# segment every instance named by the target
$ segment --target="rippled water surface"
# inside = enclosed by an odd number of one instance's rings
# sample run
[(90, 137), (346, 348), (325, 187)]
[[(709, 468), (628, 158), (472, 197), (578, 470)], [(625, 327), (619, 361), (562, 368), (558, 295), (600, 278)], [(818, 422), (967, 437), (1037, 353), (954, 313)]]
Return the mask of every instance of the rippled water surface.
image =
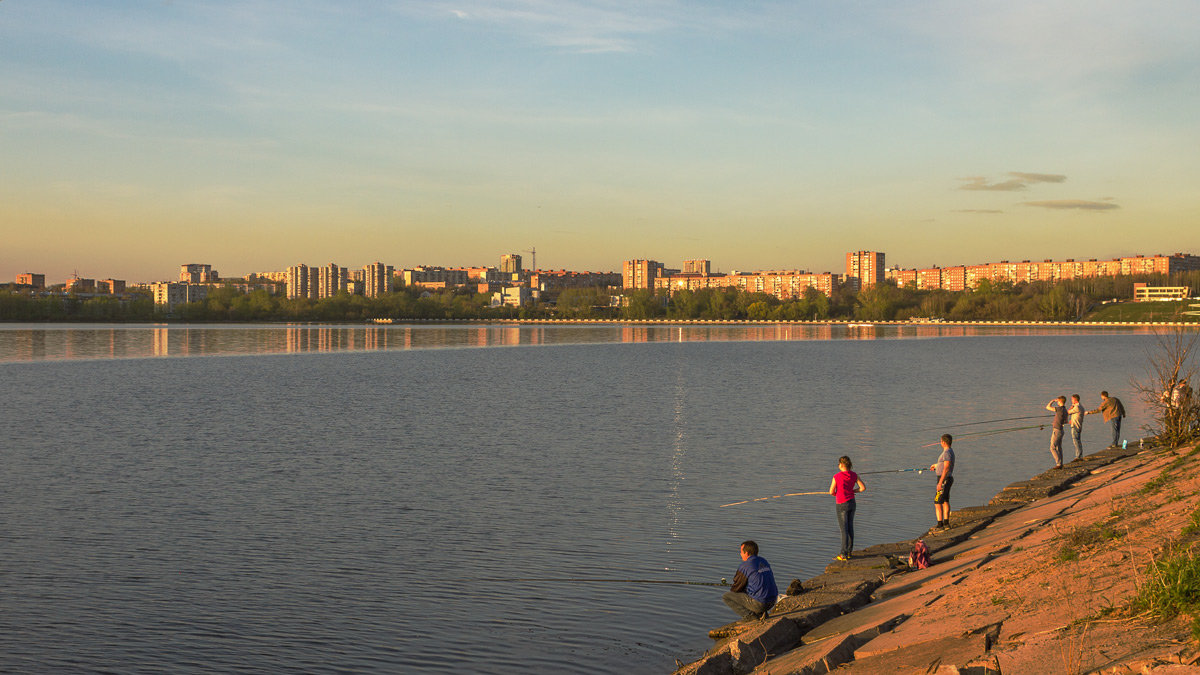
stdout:
[[(207, 327), (38, 327), (0, 326), (5, 472), (0, 508), (0, 671), (238, 672), (664, 672), (706, 648), (706, 630), (733, 619), (714, 586), (580, 580), (715, 582), (733, 575), (740, 540), (755, 538), (781, 581), (816, 575), (838, 550), (831, 498), (793, 497), (722, 508), (737, 499), (826, 488), (840, 454), (850, 454), (860, 472), (929, 465), (938, 451), (925, 447), (945, 429), (959, 432), (956, 504), (983, 503), (1004, 485), (1048, 467), (1047, 430), (970, 434), (1037, 423), (1039, 419), (949, 428), (950, 424), (1038, 415), (1050, 397), (1078, 392), (1094, 407), (1101, 387), (1123, 398), (1131, 412), (1128, 437), (1144, 422), (1128, 381), (1144, 373), (1147, 334), (889, 329), (801, 326), (629, 326)], [(928, 472), (869, 476), (858, 510), (858, 546), (913, 536), (931, 524), (932, 478)], [(1084, 436), (1089, 452), (1103, 446), (1104, 430), (1090, 418)], [(527, 348), (438, 348), (533, 345)]]

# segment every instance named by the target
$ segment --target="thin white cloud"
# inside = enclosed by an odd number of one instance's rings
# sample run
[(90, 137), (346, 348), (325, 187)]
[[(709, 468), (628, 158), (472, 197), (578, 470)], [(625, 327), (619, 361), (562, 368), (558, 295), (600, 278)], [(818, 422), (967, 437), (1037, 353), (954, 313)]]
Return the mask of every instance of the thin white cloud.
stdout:
[[(490, 25), (496, 30), (522, 36), (535, 44), (575, 53), (626, 53), (645, 49), (647, 37), (686, 25), (719, 21), (722, 14), (709, 10), (698, 14), (693, 10), (676, 2), (659, 0), (637, 3), (625, 3), (600, 0), (461, 0), (451, 14), (460, 19), (470, 18), (476, 24)], [(415, 5), (397, 8), (400, 12), (429, 15), (428, 6)]]
[(1067, 176), (1059, 174), (1029, 173), (1023, 172), (1008, 172), (1009, 179), (991, 183), (986, 177), (978, 176), (965, 177), (958, 179), (964, 182), (958, 189), (970, 191), (1018, 191), (1026, 189), (1030, 184), (1045, 183), (1061, 183), (1066, 181)]
[(1194, 59), (1200, 49), (1193, 23), (1181, 18), (1195, 14), (1194, 0), (1150, 0), (1144, 3), (1130, 3), (1123, 0), (1096, 0), (1084, 3), (1048, 3), (1029, 0), (991, 1), (964, 3), (953, 0), (936, 0), (920, 3), (906, 3), (890, 14), (894, 25), (944, 55), (943, 61), (991, 81), (1034, 82), (1070, 89), (1104, 86), (1110, 77), (1123, 78), (1153, 65)]
[(1010, 172), (1009, 175), (1029, 183), (1060, 183), (1065, 182), (1067, 177), (1065, 175), (1057, 174), (1030, 173), (1018, 172)]
[(1029, 201), (1021, 203), (1024, 205), (1055, 210), (1070, 210), (1103, 211), (1119, 209), (1120, 205), (1107, 201), (1069, 200), (1070, 199), (1058, 200)]

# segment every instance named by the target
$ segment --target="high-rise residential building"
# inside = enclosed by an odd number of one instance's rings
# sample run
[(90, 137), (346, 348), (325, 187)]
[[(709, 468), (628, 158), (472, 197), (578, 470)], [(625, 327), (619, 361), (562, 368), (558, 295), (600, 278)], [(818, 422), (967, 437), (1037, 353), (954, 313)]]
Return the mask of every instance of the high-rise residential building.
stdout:
[(315, 300), (320, 298), (320, 276), (321, 272), (319, 267), (308, 267), (308, 284), (307, 286), (308, 298)]
[(179, 281), (183, 283), (199, 283), (214, 282), (218, 280), (218, 273), (208, 264), (193, 264), (181, 265), (179, 277)]
[(286, 298), (291, 299), (305, 298), (309, 297), (309, 269), (307, 265), (300, 264), (294, 266), (288, 267), (286, 271)]
[(883, 252), (863, 251), (846, 253), (846, 282), (853, 284), (859, 289), (865, 289), (884, 282), (885, 275), (885, 256)]
[(711, 273), (711, 264), (710, 260), (704, 259), (697, 259), (693, 260), (685, 260), (683, 264), (682, 274), (695, 274), (707, 276)]
[(45, 274), (26, 273), (16, 275), (15, 283), (18, 285), (31, 286), (36, 289), (45, 289)]
[(363, 270), (364, 296), (369, 297), (379, 297), (391, 291), (391, 281), (393, 277), (394, 267), (376, 262), (366, 266)]
[(654, 260), (642, 259), (624, 261), (622, 278), (623, 282), (623, 288), (630, 289), (655, 289), (655, 281), (664, 271), (665, 265)]
[(502, 255), (500, 261), (500, 271), (508, 274), (519, 273), (523, 271), (522, 264), (522, 255), (511, 253)]
[(327, 265), (319, 268), (319, 298), (328, 298), (336, 296), (340, 292), (346, 290), (348, 278), (346, 268), (340, 267), (335, 263), (331, 263)]

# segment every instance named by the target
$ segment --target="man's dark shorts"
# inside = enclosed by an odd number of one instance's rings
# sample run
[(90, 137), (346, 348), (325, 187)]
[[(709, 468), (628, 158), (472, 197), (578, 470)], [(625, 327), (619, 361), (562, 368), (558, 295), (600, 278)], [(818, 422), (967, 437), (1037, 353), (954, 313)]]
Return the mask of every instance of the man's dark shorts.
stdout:
[(945, 479), (942, 489), (937, 491), (935, 495), (934, 502), (936, 504), (941, 504), (948, 503), (950, 498), (950, 493), (954, 480), (952, 476)]

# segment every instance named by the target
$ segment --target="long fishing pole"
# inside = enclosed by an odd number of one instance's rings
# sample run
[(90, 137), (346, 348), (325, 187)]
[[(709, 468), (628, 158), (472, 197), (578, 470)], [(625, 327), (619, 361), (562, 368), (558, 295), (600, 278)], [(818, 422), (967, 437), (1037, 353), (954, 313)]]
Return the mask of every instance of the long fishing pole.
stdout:
[[(810, 492), (792, 493), (763, 497), (721, 505), (721, 508), (749, 503), (755, 501), (761, 501), (783, 497), (796, 496), (823, 495), (828, 495), (829, 491), (818, 491), (814, 492)], [(859, 475), (865, 475), (889, 473), (914, 472), (919, 474), (928, 469), (920, 468), (905, 468), (900, 469), (860, 472)]]
[(984, 424), (1009, 421), (1014, 421), (1030, 419), (1035, 419), (1045, 417), (1044, 413), (1043, 415), (1038, 415), (991, 420), (979, 421), (939, 426), (915, 430), (918, 431), (928, 431), (946, 428), (953, 428), (965, 426)]
[[(1043, 424), (1039, 425), (1034, 425), (1000, 429), (963, 434), (954, 437), (956, 441), (961, 438), (983, 436), (987, 436), (1006, 433), (1031, 429), (1043, 429), (1048, 425)], [(930, 443), (920, 446), (923, 448), (939, 445), (940, 441)]]
[(719, 582), (709, 582), (678, 580), (625, 579), (575, 578), (478, 578), (465, 581), (492, 582), (558, 582), (581, 583), (634, 583), (657, 584), (692, 585), (705, 586), (730, 586), (724, 578)]
[(820, 495), (828, 494), (828, 491), (817, 491), (815, 492), (811, 492), (791, 493), (757, 498), (721, 505), (721, 508), (753, 502), (779, 498), (784, 497), (797, 496)]

